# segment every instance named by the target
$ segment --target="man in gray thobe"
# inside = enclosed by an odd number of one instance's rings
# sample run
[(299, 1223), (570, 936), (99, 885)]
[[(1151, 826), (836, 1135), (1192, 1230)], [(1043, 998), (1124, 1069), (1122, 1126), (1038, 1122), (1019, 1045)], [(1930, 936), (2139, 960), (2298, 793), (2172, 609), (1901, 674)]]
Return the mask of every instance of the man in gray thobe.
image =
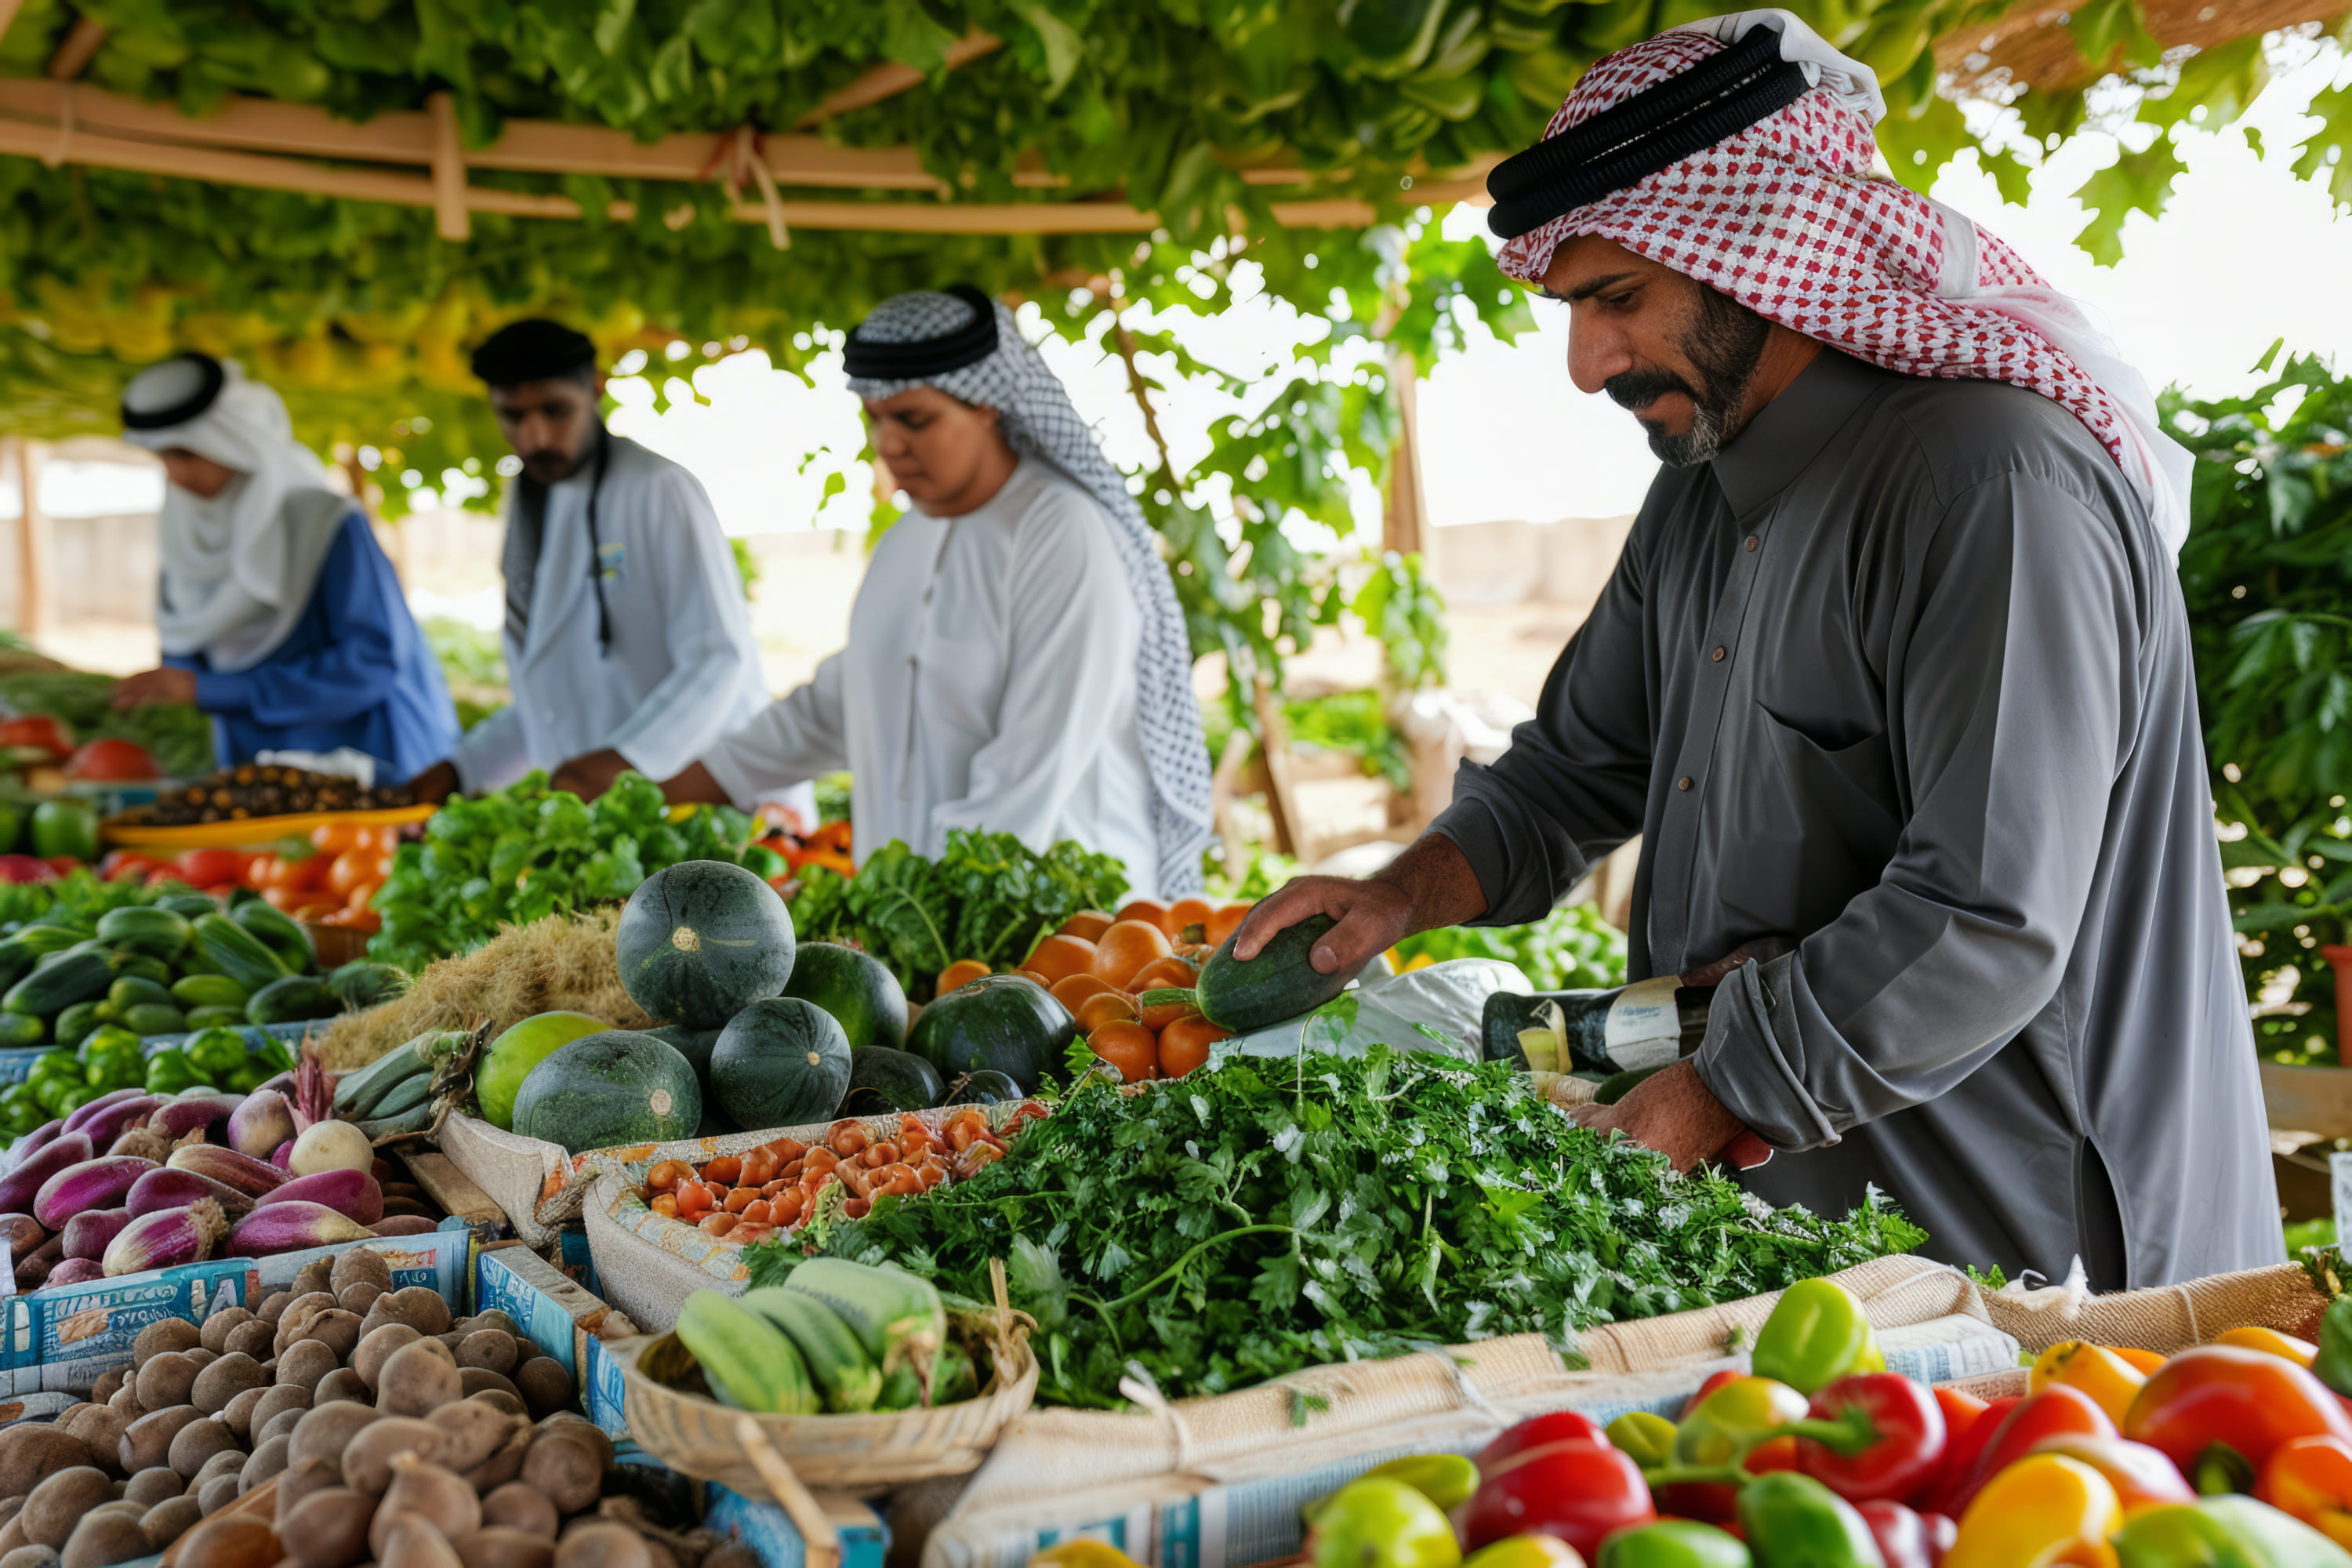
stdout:
[[(1318, 910), (1340, 921), (1314, 950), (1318, 969), (1360, 963), (1413, 930), (1535, 920), (1614, 846), (1640, 833), (1629, 974), (1722, 973), (1700, 1048), (1581, 1121), (1662, 1149), (1681, 1170), (1759, 1137), (1775, 1154), (1741, 1178), (1762, 1199), (1841, 1214), (1878, 1185), (1929, 1232), (1928, 1256), (2062, 1278), (2078, 1256), (2095, 1289), (2145, 1286), (2278, 1261), (2284, 1253), (2250, 1026), (2223, 892), (2182, 601), (2174, 570), (2184, 474), (2155, 430), (2146, 394), (1999, 240), (1867, 172), (1869, 76), (1780, 13), (1766, 11), (1668, 34), (1595, 65), (1539, 147), (1495, 174), (1504, 268), (1568, 304), (1572, 379), (1633, 409), (1664, 461), (1605, 591), (1548, 679), (1538, 714), (1491, 768), (1465, 763), (1451, 808), (1386, 871), (1365, 882), (1308, 877), (1265, 901), (1240, 932), (1239, 952)], [(1966, 301), (1981, 290), (2016, 307), (1992, 318)]]

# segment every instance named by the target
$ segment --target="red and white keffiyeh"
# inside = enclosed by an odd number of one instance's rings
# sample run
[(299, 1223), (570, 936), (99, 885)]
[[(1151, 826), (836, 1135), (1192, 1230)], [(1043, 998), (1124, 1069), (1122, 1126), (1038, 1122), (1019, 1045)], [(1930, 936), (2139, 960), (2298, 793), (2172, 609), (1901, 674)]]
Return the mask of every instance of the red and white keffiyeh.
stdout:
[(1837, 54), (1790, 12), (1756, 10), (1678, 27), (1603, 58), (1587, 71), (1548, 126), (1547, 139), (1708, 58), (1759, 24), (1782, 29), (1782, 58), (1804, 62), (1815, 85), (1784, 108), (1708, 148), (1507, 242), (1497, 260), (1507, 276), (1538, 281), (1558, 246), (1571, 236), (1598, 235), (1719, 290), (1776, 322), (1898, 374), (2006, 382), (2042, 394), (2074, 413), (2113, 456), (2148, 507), (2158, 536), (2176, 553), (2187, 531), (2190, 455), (2161, 431), (2149, 388), (2073, 300), (2047, 285), (2009, 246), (1951, 209), (1874, 172), (1875, 120), (1885, 112), (1870, 69)]

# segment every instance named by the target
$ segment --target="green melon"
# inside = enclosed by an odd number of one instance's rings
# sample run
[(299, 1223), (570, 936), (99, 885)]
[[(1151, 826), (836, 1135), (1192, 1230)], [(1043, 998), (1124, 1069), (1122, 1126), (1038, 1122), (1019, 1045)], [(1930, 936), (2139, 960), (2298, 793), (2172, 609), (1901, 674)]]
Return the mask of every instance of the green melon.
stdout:
[(683, 861), (652, 875), (627, 900), (614, 939), (621, 981), (628, 994), (655, 1019), (695, 1029), (719, 1028), (751, 1002), (782, 994), (795, 966), (793, 925), (782, 900), (765, 881), (740, 866), (714, 860)]
[(739, 1013), (721, 1033), (710, 1057), (709, 1078), (712, 1091), (729, 1118), (748, 1130), (795, 1127), (833, 1121), (849, 1087), (853, 1070), (852, 1049), (841, 1025), (823, 1008), (801, 998), (782, 997), (754, 1002)]
[(692, 1067), (674, 1047), (644, 1033), (606, 1030), (576, 1038), (558, 1048), (529, 1072), (514, 1102), (513, 1131), (554, 1143), (575, 1154), (587, 1150), (670, 1142), (693, 1136), (702, 1121), (701, 1089)]
[(908, 1029), (908, 1002), (895, 974), (878, 960), (858, 949), (835, 942), (809, 942), (798, 946), (792, 974), (782, 994), (810, 1001), (838, 1021), (852, 1048), (877, 1045), (903, 1049)]
[(476, 1073), (475, 1091), (484, 1120), (503, 1130), (513, 1129), (517, 1098), (527, 1078), (546, 1058), (569, 1042), (610, 1028), (606, 1022), (577, 1012), (557, 1011), (538, 1015), (515, 1024), (499, 1035), (488, 1049)]
[(842, 1116), (870, 1116), (926, 1109), (937, 1105), (945, 1095), (946, 1086), (931, 1064), (919, 1056), (882, 1046), (871, 1046), (854, 1050), (849, 1089), (838, 1110)]
[(720, 1028), (693, 1029), (677, 1025), (667, 1025), (645, 1032), (672, 1046), (684, 1055), (704, 1079), (708, 1079), (712, 1051), (722, 1032)]

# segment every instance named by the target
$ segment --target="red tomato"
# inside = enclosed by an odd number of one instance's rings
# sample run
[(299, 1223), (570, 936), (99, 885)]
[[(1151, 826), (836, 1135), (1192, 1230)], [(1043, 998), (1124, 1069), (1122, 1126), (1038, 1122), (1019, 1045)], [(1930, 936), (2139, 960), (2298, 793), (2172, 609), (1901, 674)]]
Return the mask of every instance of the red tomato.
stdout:
[(1612, 1447), (1601, 1427), (1579, 1412), (1565, 1409), (1535, 1417), (1510, 1427), (1491, 1442), (1475, 1457), (1475, 1465), (1482, 1477), (1496, 1473), (1504, 1460), (1525, 1451), (1559, 1442), (1583, 1441)]
[(205, 848), (186, 851), (178, 858), (176, 864), (180, 877), (192, 886), (208, 889), (223, 884), (241, 884), (247, 874), (248, 862), (256, 858), (241, 851), (226, 848)]
[(64, 770), (69, 778), (95, 781), (129, 781), (154, 779), (162, 775), (149, 753), (132, 742), (117, 739), (102, 739), (88, 742), (73, 752)]
[(2210, 1443), (2227, 1443), (2259, 1470), (2275, 1448), (2294, 1437), (2332, 1436), (2352, 1440), (2352, 1418), (2336, 1395), (2312, 1373), (2280, 1355), (2224, 1345), (2204, 1345), (2176, 1355), (2147, 1379), (2126, 1413), (2123, 1436), (2157, 1448), (2187, 1474)]
[(299, 859), (280, 859), (277, 880), (278, 886), (307, 893), (325, 891), (336, 858), (319, 852)]
[(1857, 1456), (1843, 1456), (1811, 1439), (1797, 1439), (1798, 1467), (1851, 1502), (1874, 1499), (1904, 1500), (1923, 1489), (1937, 1478), (1947, 1444), (1947, 1431), (1940, 1406), (1926, 1388), (1901, 1374), (1873, 1373), (1848, 1375), (1832, 1381), (1813, 1396), (1809, 1415), (1814, 1419), (1832, 1420), (1858, 1408), (1877, 1434), (1876, 1440)]
[(110, 881), (132, 878), (147, 879), (158, 870), (170, 874), (176, 874), (176, 868), (170, 862), (133, 850), (119, 849), (107, 853), (98, 867), (100, 879)]
[(18, 747), (37, 747), (47, 750), (57, 758), (65, 758), (74, 750), (70, 731), (58, 720), (45, 715), (34, 715), (0, 721), (0, 749)]
[(1655, 1518), (1648, 1487), (1633, 1459), (1606, 1443), (1567, 1441), (1523, 1450), (1511, 1465), (1482, 1483), (1464, 1514), (1464, 1534), (1470, 1552), (1517, 1534), (1549, 1533), (1566, 1542), (1591, 1561), (1603, 1539), (1612, 1531)]
[(331, 856), (340, 855), (359, 846), (364, 829), (356, 824), (341, 821), (329, 821), (314, 826), (308, 838), (313, 850)]

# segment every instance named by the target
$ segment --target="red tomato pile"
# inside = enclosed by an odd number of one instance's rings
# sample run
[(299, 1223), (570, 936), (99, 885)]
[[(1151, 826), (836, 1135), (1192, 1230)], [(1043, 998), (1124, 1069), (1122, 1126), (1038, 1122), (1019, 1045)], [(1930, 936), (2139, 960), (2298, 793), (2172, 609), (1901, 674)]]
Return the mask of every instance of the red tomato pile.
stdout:
[(369, 902), (389, 874), (401, 831), (398, 826), (326, 822), (311, 829), (306, 854), (203, 847), (165, 858), (133, 850), (114, 850), (100, 865), (100, 874), (109, 879), (135, 876), (150, 883), (174, 879), (218, 897), (244, 887), (260, 892), (265, 900), (297, 920), (374, 932), (382, 922)]

